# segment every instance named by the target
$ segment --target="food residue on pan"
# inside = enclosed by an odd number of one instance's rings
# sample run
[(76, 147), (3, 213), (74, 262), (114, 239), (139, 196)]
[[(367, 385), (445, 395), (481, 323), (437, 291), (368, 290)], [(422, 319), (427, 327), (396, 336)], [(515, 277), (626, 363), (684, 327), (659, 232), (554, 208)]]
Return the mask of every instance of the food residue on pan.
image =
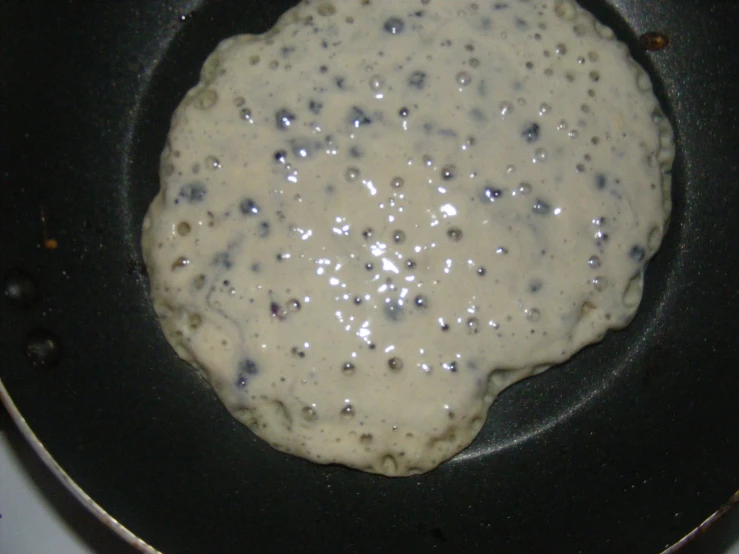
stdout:
[(54, 250), (58, 248), (58, 241), (54, 238), (49, 235), (47, 227), (47, 220), (46, 211), (42, 205), (40, 208), (40, 217), (42, 233), (42, 243), (44, 248), (48, 250)]
[(489, 406), (504, 387), (563, 361), (607, 332), (628, 325), (640, 302), (645, 265), (659, 247), (670, 212), (670, 168), (674, 154), (672, 130), (652, 92), (650, 79), (609, 29), (571, 1), (346, 0), (339, 2), (304, 2), (288, 12), (266, 35), (233, 37), (222, 42), (205, 63), (199, 84), (187, 94), (175, 113), (161, 164), (161, 189), (144, 220), (143, 245), (154, 306), (166, 336), (180, 356), (202, 371), (232, 415), (277, 449), (320, 463), (336, 463), (391, 476), (429, 471), (467, 446), (483, 426)]
[(654, 51), (662, 50), (668, 46), (670, 42), (668, 36), (659, 32), (647, 32), (640, 36), (640, 44), (645, 50)]

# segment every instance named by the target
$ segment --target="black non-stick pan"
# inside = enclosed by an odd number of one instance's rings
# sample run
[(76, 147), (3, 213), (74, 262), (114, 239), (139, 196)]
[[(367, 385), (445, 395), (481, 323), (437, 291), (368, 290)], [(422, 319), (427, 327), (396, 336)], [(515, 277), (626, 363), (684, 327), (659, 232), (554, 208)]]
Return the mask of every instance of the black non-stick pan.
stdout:
[[(677, 133), (678, 155), (674, 170), (674, 214), (663, 247), (648, 269), (643, 305), (631, 327), (578, 354), (569, 363), (511, 387), (495, 402), (483, 431), (468, 450), (427, 475), (393, 480), (333, 466), (320, 466), (276, 452), (229, 416), (206, 383), (174, 354), (161, 333), (150, 305), (139, 245), (141, 220), (158, 187), (157, 168), (172, 112), (186, 90), (196, 83), (200, 65), (220, 40), (237, 33), (265, 31), (291, 2), (272, 0), (6, 0), (0, 3), (0, 126), (0, 272), (6, 289), (0, 313), (0, 374), (5, 402), (27, 433), (91, 499), (139, 539), (168, 554), (218, 552), (476, 552), (659, 553), (682, 538), (739, 491), (739, 267), (739, 3), (732, 0), (582, 0), (582, 4), (615, 30), (649, 71)], [(666, 49), (647, 52), (638, 38), (645, 32), (663, 32), (671, 42)]]

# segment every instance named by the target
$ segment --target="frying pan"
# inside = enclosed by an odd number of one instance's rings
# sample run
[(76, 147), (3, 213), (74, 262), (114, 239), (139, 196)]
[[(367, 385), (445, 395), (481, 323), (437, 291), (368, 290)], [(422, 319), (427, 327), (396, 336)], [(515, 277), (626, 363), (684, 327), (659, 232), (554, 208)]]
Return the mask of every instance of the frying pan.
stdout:
[[(274, 451), (229, 416), (206, 383), (177, 358), (164, 339), (151, 308), (139, 246), (141, 217), (158, 188), (157, 166), (172, 112), (216, 44), (232, 34), (265, 31), (292, 2), (271, 0), (36, 1), (0, 3), (2, 145), (0, 153), (0, 272), (6, 288), (0, 319), (0, 375), (5, 402), (37, 449), (106, 512), (143, 543), (165, 552), (419, 551), (520, 553), (549, 551), (657, 553), (678, 541), (739, 491), (739, 303), (738, 130), (739, 66), (737, 62), (739, 3), (727, 0), (582, 0), (581, 4), (614, 29), (648, 70), (677, 134), (678, 155), (674, 169), (674, 214), (663, 247), (648, 269), (643, 303), (633, 325), (576, 355), (570, 362), (507, 389), (492, 407), (487, 425), (468, 449), (430, 474), (394, 480), (333, 466), (319, 466)], [(637, 37), (652, 30), (670, 37), (668, 49), (645, 52)]]

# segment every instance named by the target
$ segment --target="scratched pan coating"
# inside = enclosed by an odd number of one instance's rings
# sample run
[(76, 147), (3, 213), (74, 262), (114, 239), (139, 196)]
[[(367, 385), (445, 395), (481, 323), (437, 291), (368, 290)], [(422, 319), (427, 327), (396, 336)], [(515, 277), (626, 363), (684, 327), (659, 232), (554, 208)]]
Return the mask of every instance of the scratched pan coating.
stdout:
[[(553, 370), (513, 386), (496, 400), (484, 429), (468, 450), (428, 475), (393, 480), (332, 466), (319, 466), (274, 451), (229, 416), (206, 383), (175, 356), (161, 334), (149, 301), (139, 246), (141, 219), (158, 186), (157, 165), (171, 114), (185, 91), (196, 83), (200, 65), (220, 40), (236, 33), (265, 31), (291, 3), (274, 1), (194, 1), (63, 2), (41, 0), (0, 4), (0, 119), (3, 128), (0, 155), (0, 274), (8, 285), (0, 314), (0, 379), (30, 428), (69, 476), (107, 512), (144, 541), (165, 553), (271, 551), (405, 551), (434, 548), (442, 552), (660, 552), (699, 524), (739, 489), (739, 347), (735, 338), (739, 317), (738, 180), (737, 170), (739, 69), (735, 56), (739, 4), (727, 0), (584, 1), (580, 2), (615, 30), (650, 73), (677, 134), (672, 223), (661, 250), (648, 268), (644, 301), (633, 324)], [(664, 50), (646, 51), (638, 37), (659, 30), (671, 40)], [(31, 363), (48, 357), (51, 336), (57, 363), (35, 368)]]

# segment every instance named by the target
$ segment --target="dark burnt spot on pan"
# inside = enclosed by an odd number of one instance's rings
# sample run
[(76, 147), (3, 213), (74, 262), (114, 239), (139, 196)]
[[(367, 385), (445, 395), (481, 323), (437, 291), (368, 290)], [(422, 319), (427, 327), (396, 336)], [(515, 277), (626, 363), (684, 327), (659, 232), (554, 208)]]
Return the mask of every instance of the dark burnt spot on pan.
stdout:
[(639, 43), (642, 48), (648, 51), (657, 51), (665, 49), (670, 43), (669, 37), (663, 33), (651, 31), (653, 32), (647, 32), (640, 36)]
[(37, 369), (49, 369), (57, 366), (61, 359), (62, 355), (62, 349), (60, 339), (53, 333), (45, 329), (40, 328), (30, 331), (25, 340), (23, 349), (26, 357), (33, 367)]
[(419, 523), (417, 527), (417, 531), (420, 536), (425, 538), (430, 541), (436, 543), (445, 543), (449, 540), (444, 531), (438, 526), (433, 526), (423, 523)]
[(30, 308), (39, 300), (39, 290), (34, 280), (25, 272), (21, 270), (12, 270), (6, 277), (4, 284), (4, 296), (9, 303), (14, 306), (24, 308)]
[(39, 206), (40, 212), (40, 216), (42, 236), (43, 239), (42, 244), (45, 249), (50, 250), (56, 250), (59, 245), (58, 241), (52, 236), (49, 233), (49, 220), (47, 217), (45, 209), (43, 205)]
[[(669, 348), (663, 345), (657, 344), (658, 345), (646, 353), (641, 360), (637, 367), (642, 375), (642, 382), (645, 387), (652, 387), (663, 378), (669, 375), (670, 370), (674, 365)], [(657, 340), (659, 344), (659, 336)]]

